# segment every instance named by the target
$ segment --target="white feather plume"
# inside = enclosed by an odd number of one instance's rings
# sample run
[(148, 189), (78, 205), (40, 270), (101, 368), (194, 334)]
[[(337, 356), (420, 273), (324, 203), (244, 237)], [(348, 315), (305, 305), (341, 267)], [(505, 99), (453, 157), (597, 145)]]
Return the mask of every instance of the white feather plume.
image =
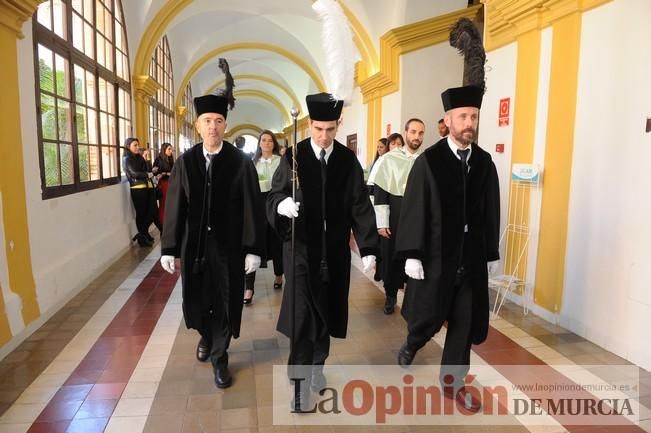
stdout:
[(327, 83), (330, 94), (337, 100), (344, 100), (344, 105), (349, 105), (351, 102), (354, 83), (355, 64), (361, 58), (353, 40), (353, 35), (346, 17), (339, 4), (334, 0), (316, 0), (311, 7), (317, 13), (322, 24), (322, 42), (325, 53), (328, 76)]

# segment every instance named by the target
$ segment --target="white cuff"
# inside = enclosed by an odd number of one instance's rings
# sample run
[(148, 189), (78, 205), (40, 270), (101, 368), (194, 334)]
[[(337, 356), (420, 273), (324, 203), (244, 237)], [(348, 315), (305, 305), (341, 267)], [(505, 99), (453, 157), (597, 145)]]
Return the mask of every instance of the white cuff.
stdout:
[(376, 216), (376, 224), (378, 229), (385, 228), (390, 228), (389, 220), (390, 212), (390, 208), (388, 204), (386, 205), (374, 205), (374, 208)]

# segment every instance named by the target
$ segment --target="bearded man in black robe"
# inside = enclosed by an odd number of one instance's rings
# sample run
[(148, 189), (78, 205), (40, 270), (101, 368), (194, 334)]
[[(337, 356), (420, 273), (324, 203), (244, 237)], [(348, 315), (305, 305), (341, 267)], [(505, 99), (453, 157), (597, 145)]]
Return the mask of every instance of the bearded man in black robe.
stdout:
[(166, 204), (163, 236), (161, 240), (161, 264), (166, 271), (173, 273), (175, 257), (180, 257), (183, 289), (183, 309), (186, 326), (197, 330), (201, 336), (197, 348), (197, 359), (202, 361), (212, 360), (216, 387), (225, 388), (231, 385), (232, 377), (228, 369), (228, 349), (231, 337), (238, 338), (240, 330), (245, 273), (252, 273), (259, 267), (265, 233), (264, 227), (264, 210), (259, 200), (260, 190), (256, 171), (250, 158), (223, 139), (229, 102), (226, 97), (218, 95), (205, 95), (194, 99), (197, 116), (195, 127), (204, 141), (194, 146), (177, 159), (170, 176)]
[(471, 344), (480, 344), (486, 339), (489, 325), (488, 268), (495, 266), (498, 259), (500, 204), (497, 172), (490, 155), (475, 143), (479, 112), (483, 95), (483, 87), (464, 86), (446, 90), (441, 96), (446, 113), (444, 119), (450, 134), (424, 152), (415, 162), (409, 176), (402, 204), (396, 247), (397, 253), (406, 259), (405, 272), (409, 278), (401, 311), (408, 324), (408, 338), (399, 351), (398, 362), (404, 366), (411, 364), (415, 355), (447, 321), (447, 333), (441, 361), (441, 382), (446, 398), (454, 398), (469, 411), (477, 412), (481, 405), (463, 386), (465, 377), (469, 369)]

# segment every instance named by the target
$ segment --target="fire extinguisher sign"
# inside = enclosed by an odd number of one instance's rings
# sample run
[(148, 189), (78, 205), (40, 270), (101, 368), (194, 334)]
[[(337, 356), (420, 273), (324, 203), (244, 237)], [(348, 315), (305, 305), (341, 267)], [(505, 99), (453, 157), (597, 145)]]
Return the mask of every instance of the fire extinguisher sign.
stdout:
[(500, 127), (509, 126), (510, 108), (510, 98), (504, 98), (500, 100), (499, 105), (498, 126)]

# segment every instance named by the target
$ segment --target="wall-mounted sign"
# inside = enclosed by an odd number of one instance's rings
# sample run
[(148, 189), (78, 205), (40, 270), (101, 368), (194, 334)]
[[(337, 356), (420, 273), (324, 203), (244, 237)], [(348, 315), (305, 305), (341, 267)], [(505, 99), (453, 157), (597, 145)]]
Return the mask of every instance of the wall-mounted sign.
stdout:
[(523, 164), (517, 163), (512, 165), (512, 181), (515, 181), (531, 183), (538, 183), (540, 174), (538, 165), (534, 164)]
[(503, 153), (504, 151), (504, 144), (500, 143), (501, 144), (496, 144), (496, 153)]
[(357, 145), (357, 135), (355, 132), (354, 134), (348, 135), (346, 138), (346, 144), (349, 149), (350, 149), (357, 155), (358, 146)]
[(498, 125), (500, 127), (509, 126), (510, 108), (510, 98), (504, 98), (500, 100), (499, 106)]

